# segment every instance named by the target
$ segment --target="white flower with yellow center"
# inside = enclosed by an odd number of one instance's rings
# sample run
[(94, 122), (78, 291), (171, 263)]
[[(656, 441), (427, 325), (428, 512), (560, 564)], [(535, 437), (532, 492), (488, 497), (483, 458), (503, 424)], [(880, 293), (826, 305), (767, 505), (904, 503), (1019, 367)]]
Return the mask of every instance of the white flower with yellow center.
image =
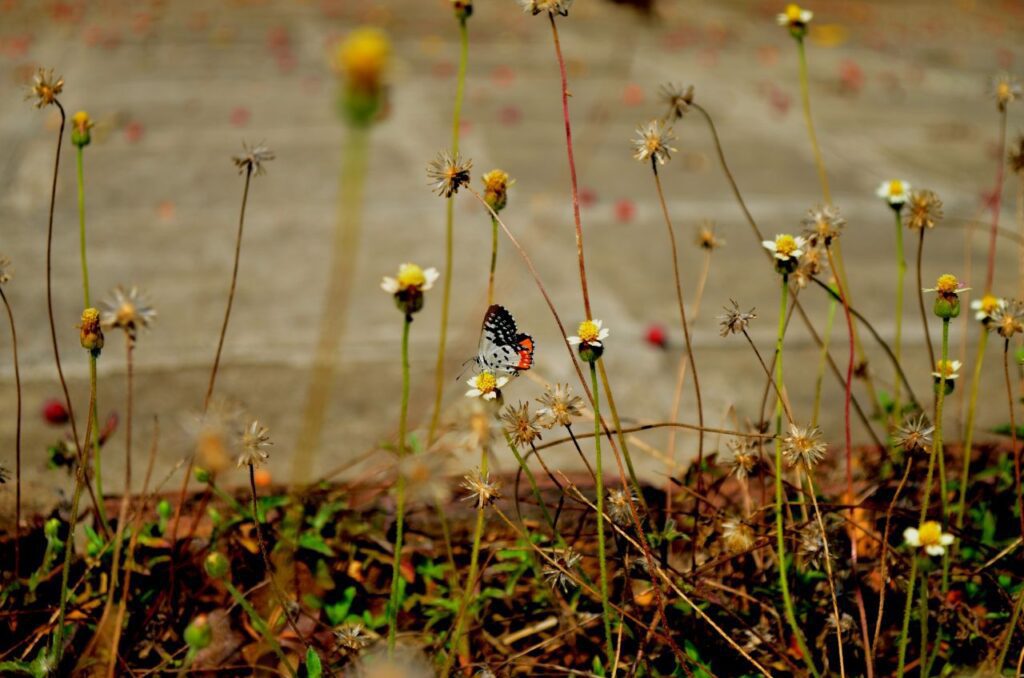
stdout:
[(909, 197), (911, 186), (909, 182), (898, 180), (889, 180), (882, 182), (876, 192), (877, 197), (885, 199), (891, 207), (899, 207), (905, 204)]
[(917, 528), (908, 528), (903, 532), (905, 543), (916, 548), (923, 548), (929, 556), (942, 556), (945, 552), (945, 548), (954, 542), (954, 536), (948, 533), (944, 533), (940, 524), (935, 521), (925, 521)]
[(766, 240), (762, 242), (764, 248), (773, 253), (774, 258), (780, 261), (785, 262), (798, 259), (804, 254), (804, 248), (806, 245), (806, 239), (800, 236), (794, 236), (787, 234), (779, 234), (772, 240)]
[(509, 377), (505, 376), (496, 377), (493, 373), (485, 371), (474, 376), (466, 382), (471, 388), (464, 394), (468, 397), (475, 398), (480, 397), (486, 400), (493, 400), (497, 398), (499, 390), (509, 381)]
[(800, 27), (805, 25), (810, 22), (813, 17), (813, 11), (801, 8), (798, 4), (791, 3), (787, 5), (782, 13), (777, 14), (776, 19), (779, 26)]
[(380, 287), (386, 292), (393, 294), (412, 289), (423, 291), (430, 290), (439, 276), (439, 272), (434, 267), (423, 269), (414, 263), (404, 263), (400, 266), (396, 277), (384, 276)]
[(569, 344), (575, 346), (579, 345), (600, 347), (609, 334), (609, 328), (602, 328), (602, 320), (586, 320), (581, 322), (578, 328), (578, 335), (566, 338)]
[(935, 370), (931, 375), (937, 379), (944, 379), (947, 381), (953, 381), (959, 377), (959, 371), (962, 365), (961, 361), (955, 360), (936, 360)]
[(995, 295), (987, 294), (980, 299), (975, 300), (971, 302), (970, 308), (975, 311), (975, 319), (978, 321), (985, 321), (991, 319), (996, 312), (1006, 307), (1006, 300), (993, 296)]

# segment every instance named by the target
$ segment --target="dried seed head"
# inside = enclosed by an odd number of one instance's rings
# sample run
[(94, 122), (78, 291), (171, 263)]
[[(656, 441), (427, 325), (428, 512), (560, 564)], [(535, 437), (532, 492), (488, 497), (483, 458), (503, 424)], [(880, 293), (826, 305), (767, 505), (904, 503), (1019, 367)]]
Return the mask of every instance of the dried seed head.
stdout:
[(535, 413), (531, 414), (529, 410), (529, 403), (520, 401), (517, 406), (508, 405), (503, 411), (500, 418), (504, 425), (505, 432), (518, 447), (526, 447), (532, 445), (534, 441), (541, 438), (539, 426), (540, 415)]
[(335, 641), (338, 647), (344, 651), (357, 653), (369, 645), (372, 640), (363, 624), (359, 623), (349, 623), (343, 625), (334, 632)]
[(698, 228), (696, 243), (700, 248), (710, 252), (725, 244), (724, 240), (718, 238), (715, 233), (715, 222), (710, 220), (704, 220)]
[(560, 588), (563, 592), (567, 592), (576, 586), (576, 581), (572, 574), (574, 570), (579, 564), (582, 556), (569, 546), (563, 550), (555, 553), (552, 558), (554, 562), (545, 566), (542, 571), (544, 577), (552, 588)]
[(558, 426), (567, 427), (571, 425), (574, 418), (582, 416), (582, 408), (583, 402), (582, 398), (573, 394), (571, 387), (567, 384), (557, 384), (553, 387), (546, 385), (544, 395), (538, 398), (537, 402), (543, 407), (537, 411), (542, 418), (540, 425), (548, 429)]
[(35, 100), (35, 107), (40, 108), (53, 104), (56, 100), (56, 96), (61, 93), (64, 85), (63, 77), (55, 76), (53, 69), (46, 69), (41, 67), (38, 68), (34, 77), (34, 82), (26, 96), (26, 100)]
[(671, 153), (677, 150), (668, 144), (676, 138), (671, 127), (665, 125), (659, 120), (652, 120), (647, 123), (638, 127), (636, 131), (637, 137), (633, 140), (634, 152), (634, 159), (642, 162), (650, 160), (664, 166), (671, 157)]
[(469, 184), (472, 161), (463, 158), (457, 153), (453, 155), (446, 151), (438, 153), (436, 158), (429, 163), (427, 173), (434, 191), (440, 197), (450, 198), (457, 193), (460, 188)]
[(623, 527), (628, 526), (632, 521), (632, 511), (636, 501), (636, 497), (632, 490), (614, 489), (608, 492), (607, 499), (607, 512), (612, 521), (616, 524)]
[(491, 481), (489, 473), (481, 473), (480, 469), (475, 469), (472, 473), (465, 475), (461, 485), (468, 493), (463, 500), (472, 502), (479, 510), (492, 504), (501, 496), (499, 483)]
[(574, 0), (519, 0), (519, 3), (525, 12), (535, 15), (546, 12), (552, 15), (558, 14), (566, 17)]
[(807, 216), (803, 219), (802, 223), (805, 228), (805, 235), (812, 247), (822, 246), (828, 247), (833, 239), (839, 236), (847, 221), (841, 216), (838, 208), (830, 205), (825, 206), (818, 206), (809, 210)]
[(724, 337), (730, 334), (744, 334), (748, 328), (750, 321), (757, 318), (754, 307), (747, 312), (741, 312), (737, 302), (734, 300), (730, 299), (733, 308), (723, 307), (726, 313), (718, 317), (720, 321), (720, 335)]
[(743, 553), (751, 549), (754, 543), (754, 533), (750, 526), (739, 520), (726, 520), (722, 525), (721, 539), (726, 551), (732, 554), (736, 554)]
[(991, 320), (988, 325), (989, 329), (994, 329), (1002, 337), (1007, 340), (1019, 333), (1024, 332), (1024, 304), (1019, 300), (1012, 300), (996, 309), (990, 316)]
[(730, 473), (739, 479), (744, 480), (751, 475), (756, 469), (758, 465), (758, 457), (756, 451), (751, 448), (747, 438), (735, 438), (728, 443), (730, 449), (732, 454), (728, 462)]
[(903, 207), (904, 221), (908, 228), (916, 230), (934, 228), (943, 217), (943, 204), (935, 192), (929, 190), (914, 190)]
[(245, 466), (260, 467), (270, 458), (265, 449), (271, 446), (269, 429), (253, 419), (242, 433), (239, 441), (240, 453), (237, 459), (237, 465), (240, 468)]
[(667, 108), (667, 112), (665, 118), (669, 120), (680, 120), (688, 111), (693, 102), (694, 94), (694, 88), (691, 84), (685, 87), (672, 83), (667, 83), (659, 86), (659, 98)]
[(243, 154), (236, 155), (231, 158), (241, 174), (248, 172), (258, 176), (264, 173), (263, 163), (274, 160), (276, 156), (273, 151), (264, 145), (260, 144), (250, 147), (243, 141)]
[(134, 341), (137, 337), (138, 330), (148, 328), (157, 314), (155, 309), (149, 304), (137, 287), (133, 286), (127, 290), (119, 284), (111, 293), (107, 300), (101, 303), (102, 309), (101, 320), (104, 327), (109, 328), (115, 327), (124, 331)]
[[(799, 555), (805, 569), (823, 570), (826, 559), (826, 543), (817, 523), (811, 523), (802, 529), (800, 534)], [(834, 549), (828, 548), (828, 556), (834, 559)]]
[(1021, 97), (1022, 91), (1021, 85), (1015, 76), (1007, 73), (1001, 73), (994, 78), (992, 82), (992, 95), (995, 99), (999, 110), (1004, 112), (1008, 104)]
[(782, 452), (787, 462), (791, 466), (801, 465), (808, 469), (813, 468), (824, 456), (828, 446), (821, 439), (821, 430), (816, 426), (800, 427), (794, 424), (790, 424), (789, 433), (782, 441)]
[(901, 427), (897, 428), (894, 434), (894, 443), (907, 453), (920, 452), (925, 452), (930, 449), (934, 427), (930, 425), (925, 415), (921, 414), (915, 418), (911, 417), (906, 419)]

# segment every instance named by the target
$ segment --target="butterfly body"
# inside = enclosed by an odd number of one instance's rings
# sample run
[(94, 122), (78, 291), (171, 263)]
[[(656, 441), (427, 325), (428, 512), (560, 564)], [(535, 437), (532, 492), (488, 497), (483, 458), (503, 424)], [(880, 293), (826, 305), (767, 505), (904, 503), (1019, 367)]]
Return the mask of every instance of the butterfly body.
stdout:
[(510, 312), (501, 305), (494, 304), (489, 307), (484, 317), (476, 362), (480, 368), (496, 375), (515, 375), (532, 367), (535, 344), (533, 338), (528, 334), (518, 332), (515, 321)]

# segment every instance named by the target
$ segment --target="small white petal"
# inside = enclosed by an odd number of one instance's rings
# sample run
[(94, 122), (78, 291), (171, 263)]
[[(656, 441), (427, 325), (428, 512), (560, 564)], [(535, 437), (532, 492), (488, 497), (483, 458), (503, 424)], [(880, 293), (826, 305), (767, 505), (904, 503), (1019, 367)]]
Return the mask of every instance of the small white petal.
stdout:
[(506, 376), (500, 376), (496, 381), (496, 388), (501, 388), (507, 384), (510, 378)]
[(931, 556), (940, 556), (944, 554), (945, 550), (944, 546), (938, 545), (930, 545), (925, 548), (926, 553)]
[(763, 247), (768, 250), (774, 252), (776, 251), (776, 244), (774, 240), (763, 240), (762, 243)]
[(381, 288), (385, 291), (391, 294), (395, 294), (399, 291), (399, 287), (398, 282), (395, 278), (384, 276), (381, 283)]
[(464, 394), (468, 397), (478, 397), (483, 394), (481, 391), (473, 387)]
[(911, 546), (918, 547), (920, 546), (919, 530), (917, 528), (909, 527), (905, 529), (903, 534), (905, 543)]
[(953, 535), (948, 533), (943, 533), (940, 538), (940, 542), (943, 546), (947, 546), (952, 544), (955, 539)]
[(497, 395), (497, 391), (491, 391), (481, 396), (486, 400), (492, 400), (496, 399)]
[(571, 345), (575, 346), (580, 344), (583, 341), (577, 336), (572, 336), (567, 338), (567, 342)]

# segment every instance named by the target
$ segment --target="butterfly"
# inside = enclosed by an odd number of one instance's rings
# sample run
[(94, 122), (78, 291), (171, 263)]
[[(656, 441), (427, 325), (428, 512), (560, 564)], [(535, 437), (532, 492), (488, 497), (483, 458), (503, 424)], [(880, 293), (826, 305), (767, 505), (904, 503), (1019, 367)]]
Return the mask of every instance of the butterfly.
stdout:
[(535, 343), (530, 335), (518, 332), (515, 320), (507, 309), (500, 305), (494, 304), (488, 308), (483, 321), (477, 356), (475, 362), (483, 369), (497, 375), (507, 374), (515, 375), (532, 367)]

